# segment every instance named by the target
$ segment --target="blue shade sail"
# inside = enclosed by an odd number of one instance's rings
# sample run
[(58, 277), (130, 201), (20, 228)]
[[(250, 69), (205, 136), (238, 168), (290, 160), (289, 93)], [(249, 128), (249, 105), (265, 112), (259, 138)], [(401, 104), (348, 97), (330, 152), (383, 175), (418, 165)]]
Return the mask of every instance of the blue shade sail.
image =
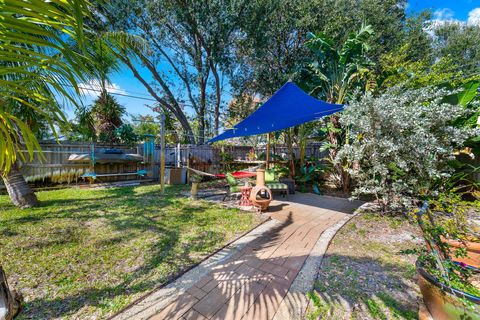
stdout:
[(268, 133), (284, 129), (322, 118), (323, 117), (337, 112), (343, 110), (343, 105), (327, 103), (316, 99), (307, 94), (292, 82), (287, 82), (269, 99), (255, 111), (253, 113), (230, 129), (215, 137), (207, 142), (210, 143), (236, 137), (255, 135)]

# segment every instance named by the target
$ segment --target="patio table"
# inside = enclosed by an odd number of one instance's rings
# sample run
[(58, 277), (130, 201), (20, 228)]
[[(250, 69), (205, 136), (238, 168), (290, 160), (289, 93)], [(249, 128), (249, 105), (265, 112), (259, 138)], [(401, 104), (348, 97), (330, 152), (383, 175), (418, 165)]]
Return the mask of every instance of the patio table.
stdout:
[(240, 206), (252, 206), (252, 204), (249, 198), (250, 198), (250, 193), (252, 189), (252, 187), (250, 186), (243, 186), (239, 188), (241, 192)]

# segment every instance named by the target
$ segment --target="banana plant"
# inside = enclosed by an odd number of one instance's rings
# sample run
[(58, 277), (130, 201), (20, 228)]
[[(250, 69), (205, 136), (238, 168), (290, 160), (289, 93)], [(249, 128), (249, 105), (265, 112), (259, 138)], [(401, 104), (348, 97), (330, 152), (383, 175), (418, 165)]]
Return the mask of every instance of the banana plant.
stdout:
[[(370, 48), (368, 42), (374, 32), (371, 26), (362, 26), (358, 32), (351, 33), (339, 49), (337, 44), (323, 33), (315, 34), (309, 32), (306, 44), (313, 57), (302, 72), (301, 77), (305, 87), (312, 95), (331, 103), (343, 104), (348, 96), (356, 89), (368, 90), (372, 89), (372, 68), (374, 64), (369, 58), (367, 53)], [(329, 161), (333, 163), (340, 147), (347, 142), (345, 131), (341, 128), (337, 115), (329, 117), (330, 121), (327, 132), (329, 151)], [(341, 177), (339, 185), (344, 191), (348, 191), (350, 187), (350, 179), (342, 164), (336, 164), (331, 175)]]
[(367, 79), (374, 64), (366, 54), (370, 48), (368, 41), (374, 33), (373, 29), (370, 25), (362, 26), (358, 32), (350, 34), (344, 44), (338, 50), (335, 43), (323, 33), (316, 34), (308, 33), (306, 45), (313, 55), (313, 59), (307, 66), (308, 87), (311, 93), (329, 102), (341, 104), (344, 103), (346, 97), (358, 84)]

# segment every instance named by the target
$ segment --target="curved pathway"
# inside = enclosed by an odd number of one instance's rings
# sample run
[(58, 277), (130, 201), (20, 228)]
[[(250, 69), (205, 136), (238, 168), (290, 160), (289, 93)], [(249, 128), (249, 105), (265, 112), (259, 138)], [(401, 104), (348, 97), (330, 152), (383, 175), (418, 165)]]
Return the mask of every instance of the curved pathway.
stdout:
[(253, 319), (263, 320), (272, 319), (294, 319), (301, 318), (306, 306), (305, 292), (312, 288), (316, 272), (327, 246), (340, 226), (349, 220), (356, 208), (360, 206), (361, 202), (331, 197), (308, 194), (295, 194), (286, 199), (280, 199), (272, 202), (268, 212), (272, 219), (235, 242), (229, 247), (219, 252), (169, 285), (155, 292), (113, 319), (148, 319), (152, 320), (175, 319)]

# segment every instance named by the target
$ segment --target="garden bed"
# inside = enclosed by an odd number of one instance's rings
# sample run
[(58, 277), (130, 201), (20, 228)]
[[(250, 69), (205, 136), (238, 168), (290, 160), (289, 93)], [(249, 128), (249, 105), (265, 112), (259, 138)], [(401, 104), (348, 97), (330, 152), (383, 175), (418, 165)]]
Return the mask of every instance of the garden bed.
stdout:
[[(419, 295), (418, 287), (416, 283), (415, 255), (406, 255), (404, 251), (420, 246), (422, 241), (415, 225), (411, 225), (403, 218), (395, 218), (384, 216), (374, 213), (364, 213), (355, 217), (344, 226), (335, 237), (329, 247), (319, 272), (315, 287), (318, 299), (315, 307), (310, 308), (310, 318), (316, 319), (417, 319)], [(315, 312), (321, 316), (316, 317)]]
[(158, 185), (91, 190), (69, 189), (37, 193), (42, 203), (40, 207), (21, 211), (13, 207), (6, 196), (0, 196), (0, 260), (9, 278), (10, 285), (23, 293), (26, 303), (19, 319), (89, 319), (104, 318), (123, 308), (132, 301), (166, 282), (221, 247), (229, 241), (258, 224), (260, 218), (254, 214), (226, 208), (204, 201), (192, 201), (178, 195), (185, 187), (167, 188), (167, 193), (162, 198)]

